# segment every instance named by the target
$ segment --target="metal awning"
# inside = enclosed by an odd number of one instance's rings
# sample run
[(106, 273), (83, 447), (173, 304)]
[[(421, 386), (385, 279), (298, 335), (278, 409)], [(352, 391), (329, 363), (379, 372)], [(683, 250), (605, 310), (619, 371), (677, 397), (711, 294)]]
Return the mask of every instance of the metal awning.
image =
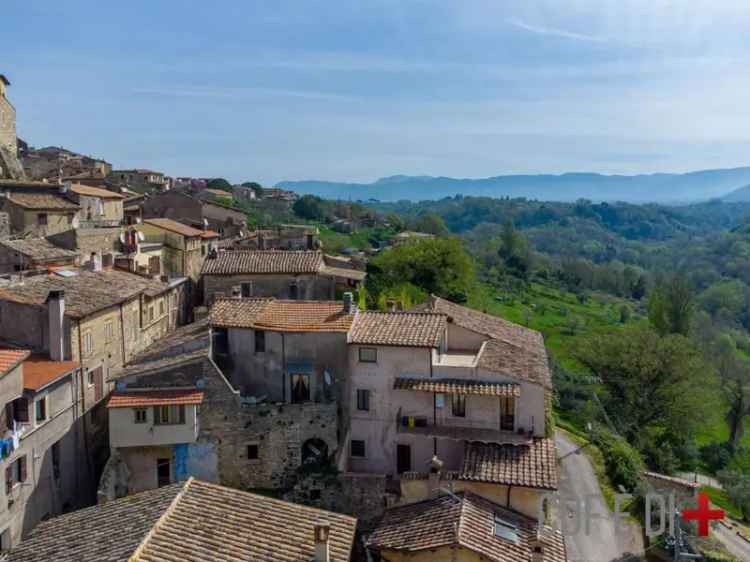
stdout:
[(520, 397), (520, 385), (515, 383), (478, 381), (474, 380), (452, 379), (427, 379), (405, 378), (395, 378), (393, 389), (452, 394), (468, 394), (489, 396)]

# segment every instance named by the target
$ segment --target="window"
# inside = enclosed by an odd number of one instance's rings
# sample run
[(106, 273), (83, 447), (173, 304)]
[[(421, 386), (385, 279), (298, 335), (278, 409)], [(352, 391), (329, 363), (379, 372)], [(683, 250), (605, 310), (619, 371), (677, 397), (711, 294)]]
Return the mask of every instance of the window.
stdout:
[(114, 326), (112, 320), (105, 321), (104, 332), (105, 338), (105, 342), (110, 343), (114, 340)]
[(321, 499), (321, 490), (319, 489), (311, 489), (309, 492), (309, 499), (313, 501), (316, 501)]
[(16, 460), (9, 466), (7, 466), (5, 474), (6, 478), (6, 495), (10, 494), (15, 485), (25, 482), (27, 474), (26, 454)]
[(185, 405), (163, 405), (161, 406), (154, 406), (154, 425), (176, 425), (185, 423)]
[(68, 214), (67, 217), (67, 221), (68, 225), (72, 225), (74, 221), (74, 215), (72, 214)]
[(132, 330), (132, 336), (133, 340), (138, 340), (139, 334), (140, 320), (139, 315), (137, 310), (133, 311)]
[[(11, 406), (10, 410), (9, 419), (19, 423), (29, 423), (29, 406), (27, 398), (17, 398), (9, 405)], [(9, 420), (9, 429), (12, 425)]]
[(517, 526), (503, 519), (497, 512), (495, 515), (495, 529), (494, 534), (498, 537), (512, 542), (517, 545), (519, 544), (518, 530)]
[(357, 389), (357, 410), (362, 411), (370, 411), (370, 391), (367, 389)]
[(377, 362), (377, 348), (359, 347), (359, 361), (362, 362), (373, 363)]
[(351, 440), (351, 456), (354, 457), (364, 458), (366, 450), (365, 447), (365, 440)]
[(514, 430), (514, 417), (515, 403), (513, 397), (501, 397), (500, 405), (501, 409), (501, 430), (512, 431)]
[(265, 332), (261, 330), (255, 330), (255, 353), (261, 353), (265, 352)]
[(53, 476), (55, 480), (59, 480), (61, 475), (60, 442), (59, 440), (52, 445), (51, 450), (52, 468), (53, 472)]
[(35, 401), (35, 420), (37, 424), (43, 424), (47, 419), (47, 398), (46, 396)]
[(289, 298), (292, 300), (296, 300), (300, 297), (298, 297), (299, 293), (298, 285), (296, 283), (292, 283), (291, 285), (290, 283), (289, 294)]
[(132, 411), (134, 411), (134, 423), (138, 424), (142, 424), (147, 422), (147, 412), (146, 408), (136, 408)]
[(257, 443), (247, 444), (247, 460), (259, 460), (259, 446)]
[(93, 333), (90, 331), (88, 331), (83, 334), (83, 354), (87, 356), (92, 354), (94, 349)]
[(301, 403), (310, 400), (310, 377), (306, 374), (294, 373), (290, 375), (291, 379), (291, 390), (292, 394), (291, 399), (292, 403)]
[(157, 478), (157, 486), (161, 487), (169, 485), (171, 482), (171, 466), (170, 459), (165, 459), (161, 458), (156, 460)]
[(455, 417), (466, 417), (466, 404), (465, 402), (466, 396), (461, 394), (452, 394), (452, 415)]
[(37, 214), (37, 220), (39, 225), (47, 225), (48, 223), (48, 215), (45, 213), (41, 213)]
[(155, 318), (155, 310), (153, 305), (148, 307), (148, 320), (149, 322), (153, 322)]
[(165, 304), (163, 300), (161, 300), (159, 304), (159, 311), (160, 317), (164, 315), (165, 313)]
[(87, 373), (87, 383), (89, 387), (94, 386), (95, 382), (95, 374), (94, 370), (88, 370)]
[(251, 297), (253, 292), (253, 287), (252, 282), (243, 282), (245, 283), (241, 283), (241, 296), (245, 298)]

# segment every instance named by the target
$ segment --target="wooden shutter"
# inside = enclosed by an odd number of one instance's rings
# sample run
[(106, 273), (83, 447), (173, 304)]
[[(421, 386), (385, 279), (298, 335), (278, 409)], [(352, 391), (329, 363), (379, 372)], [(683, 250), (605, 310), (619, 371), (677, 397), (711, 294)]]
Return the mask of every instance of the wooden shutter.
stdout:
[(186, 409), (185, 405), (180, 405), (178, 406), (179, 416), (179, 423), (184, 425), (185, 421), (185, 409)]
[(5, 427), (8, 429), (12, 429), (13, 425), (13, 409), (12, 402), (8, 402), (5, 407)]
[(27, 477), (27, 461), (26, 463), (27, 456), (25, 455), (18, 459), (19, 465), (20, 478), (20, 482), (25, 482)]
[(160, 411), (160, 407), (159, 406), (155, 406), (153, 407), (154, 419), (154, 424), (157, 425), (161, 423)]
[(6, 490), (6, 496), (10, 494), (12, 490), (13, 482), (13, 469), (12, 465), (8, 465), (5, 470)]

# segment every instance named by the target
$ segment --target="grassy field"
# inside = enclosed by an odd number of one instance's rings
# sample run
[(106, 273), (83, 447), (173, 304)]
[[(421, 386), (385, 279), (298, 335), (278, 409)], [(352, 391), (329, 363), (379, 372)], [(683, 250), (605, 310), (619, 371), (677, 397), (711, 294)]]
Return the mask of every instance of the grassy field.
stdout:
[[(626, 300), (606, 295), (591, 294), (582, 304), (574, 294), (536, 283), (531, 283), (528, 289), (521, 295), (503, 295), (487, 285), (480, 285), (468, 301), (470, 306), (504, 318), (539, 331), (544, 335), (545, 342), (553, 357), (557, 361), (565, 368), (574, 371), (580, 371), (584, 369), (574, 357), (576, 341), (580, 338), (593, 333), (603, 333), (620, 324), (620, 306), (625, 305), (633, 308)], [(636, 321), (640, 318), (633, 313), (629, 321)]]

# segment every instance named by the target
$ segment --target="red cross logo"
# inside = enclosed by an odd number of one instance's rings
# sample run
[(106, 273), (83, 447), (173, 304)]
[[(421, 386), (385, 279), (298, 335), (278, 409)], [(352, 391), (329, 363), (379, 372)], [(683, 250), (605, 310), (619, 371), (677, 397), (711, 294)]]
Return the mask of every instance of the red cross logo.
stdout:
[(725, 514), (724, 510), (718, 509), (714, 510), (710, 509), (710, 501), (708, 496), (704, 493), (700, 493), (698, 499), (698, 509), (692, 510), (687, 510), (683, 511), (682, 516), (683, 520), (688, 521), (698, 521), (698, 531), (700, 536), (704, 537), (709, 535), (709, 522), (715, 520), (720, 520), (724, 518)]

